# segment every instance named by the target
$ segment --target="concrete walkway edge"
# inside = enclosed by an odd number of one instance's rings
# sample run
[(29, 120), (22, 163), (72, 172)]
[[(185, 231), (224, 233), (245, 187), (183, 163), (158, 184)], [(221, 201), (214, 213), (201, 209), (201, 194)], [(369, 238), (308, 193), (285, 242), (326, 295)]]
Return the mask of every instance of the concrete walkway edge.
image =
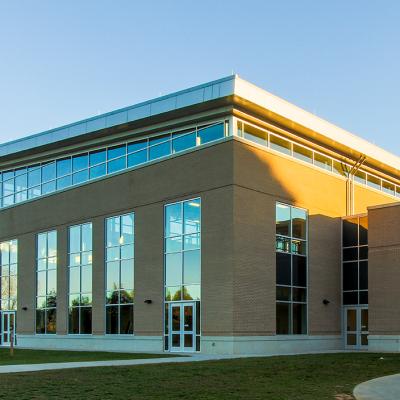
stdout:
[(400, 374), (395, 374), (374, 379), (364, 382), (356, 386), (353, 392), (354, 397), (358, 400), (400, 400)]
[(54, 370), (78, 368), (99, 367), (124, 366), (145, 365), (154, 364), (179, 363), (205, 361), (219, 360), (231, 358), (231, 356), (201, 355), (190, 355), (192, 356), (178, 357), (150, 358), (144, 359), (111, 360), (100, 361), (51, 363), (6, 365), (0, 366), (0, 374), (26, 372), (30, 372), (50, 370)]

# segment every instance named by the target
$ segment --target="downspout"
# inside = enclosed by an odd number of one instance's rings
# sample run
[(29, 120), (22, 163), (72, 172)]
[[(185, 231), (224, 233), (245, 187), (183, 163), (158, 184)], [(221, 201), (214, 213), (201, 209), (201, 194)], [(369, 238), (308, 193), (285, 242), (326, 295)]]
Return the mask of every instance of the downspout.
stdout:
[(366, 155), (361, 155), (350, 171), (347, 177), (346, 184), (346, 216), (350, 216), (354, 214), (354, 177), (356, 173), (362, 165), (366, 159)]

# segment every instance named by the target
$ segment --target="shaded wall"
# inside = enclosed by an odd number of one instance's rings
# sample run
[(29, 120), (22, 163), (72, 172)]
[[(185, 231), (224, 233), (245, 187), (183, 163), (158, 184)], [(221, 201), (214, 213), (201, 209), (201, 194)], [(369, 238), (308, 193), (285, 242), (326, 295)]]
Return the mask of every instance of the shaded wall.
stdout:
[(369, 333), (372, 335), (400, 335), (400, 314), (399, 299), (400, 277), (400, 204), (369, 209), (368, 215), (369, 223), (368, 242), (369, 240), (369, 267), (368, 271), (369, 291)]

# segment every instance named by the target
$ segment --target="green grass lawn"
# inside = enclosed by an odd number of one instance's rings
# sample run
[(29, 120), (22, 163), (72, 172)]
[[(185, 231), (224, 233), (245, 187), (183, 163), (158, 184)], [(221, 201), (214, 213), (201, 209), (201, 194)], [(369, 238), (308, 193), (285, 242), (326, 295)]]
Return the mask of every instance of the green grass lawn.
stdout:
[[(63, 362), (92, 361), (114, 360), (129, 359), (157, 358), (171, 356), (167, 354), (155, 354), (133, 353), (94, 352), (82, 351), (64, 351), (42, 350), (32, 350), (15, 348), (13, 357), (10, 356), (10, 350), (4, 348), (0, 350), (0, 365), (25, 364), (50, 363)], [(1, 384), (1, 376), (0, 378), (0, 386)]]
[(389, 354), (347, 353), (335, 354), (273, 357), (267, 358), (254, 358), (190, 363), (121, 367), (94, 368), (0, 375), (0, 398), (9, 399), (122, 399), (126, 400), (147, 399), (224, 399), (319, 400), (327, 399), (336, 400), (348, 400), (355, 385), (363, 381), (376, 377), (400, 372), (400, 354)]

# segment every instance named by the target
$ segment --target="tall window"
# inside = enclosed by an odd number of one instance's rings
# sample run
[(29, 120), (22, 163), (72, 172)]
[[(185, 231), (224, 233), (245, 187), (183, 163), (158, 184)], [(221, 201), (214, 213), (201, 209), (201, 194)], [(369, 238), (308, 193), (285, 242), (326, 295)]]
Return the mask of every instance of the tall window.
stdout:
[(0, 242), (0, 260), (1, 268), (0, 272), (1, 278), (1, 310), (17, 310), (17, 273), (18, 251), (18, 240), (11, 240), (9, 241)]
[(134, 213), (129, 214), (107, 218), (106, 223), (106, 334), (133, 334), (134, 302)]
[(307, 211), (277, 202), (276, 207), (276, 302), (276, 334), (307, 334)]
[(69, 334), (92, 334), (92, 223), (83, 224), (69, 227), (68, 259), (69, 269)]
[(171, 204), (165, 206), (165, 225), (164, 229), (165, 243), (165, 300), (166, 304), (165, 315), (166, 319), (165, 324), (165, 348), (168, 348), (168, 307), (169, 302), (182, 301), (196, 301), (196, 350), (200, 351), (200, 306), (201, 284), (201, 248), (200, 244), (201, 224), (201, 200), (199, 198)]
[(45, 232), (37, 235), (36, 264), (37, 287), (36, 294), (36, 333), (45, 334), (56, 334), (56, 315), (57, 273), (57, 231), (53, 231)]
[(357, 216), (350, 218), (344, 219), (342, 227), (343, 231), (342, 239), (343, 243), (342, 255), (343, 303), (345, 305), (364, 305), (368, 304), (368, 216)]

